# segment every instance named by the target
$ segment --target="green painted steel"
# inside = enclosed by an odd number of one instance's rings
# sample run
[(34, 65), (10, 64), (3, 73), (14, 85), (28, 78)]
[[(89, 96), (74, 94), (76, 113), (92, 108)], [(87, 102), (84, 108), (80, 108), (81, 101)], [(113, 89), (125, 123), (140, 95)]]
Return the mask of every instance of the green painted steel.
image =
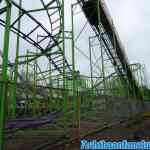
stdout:
[[(19, 52), (20, 39), (19, 32), (17, 33), (17, 37), (16, 52), (16, 56), (14, 66), (14, 79), (13, 80), (14, 82), (12, 90), (12, 103), (13, 103), (12, 107), (13, 105), (12, 110), (12, 117), (15, 118), (16, 118), (16, 103), (17, 99), (16, 94), (17, 90), (16, 92), (17, 87), (16, 83), (17, 85), (18, 73), (18, 66)], [(18, 30), (20, 30), (21, 24), (21, 20), (19, 20), (18, 23)], [(22, 7), (22, 0), (19, 1), (19, 6)], [(22, 12), (20, 11), (22, 10), (19, 10), (18, 17), (20, 16)]]
[(49, 87), (50, 85), (49, 92), (49, 100), (48, 101), (49, 109), (50, 113), (52, 111), (51, 107), (52, 95), (53, 97), (52, 92), (52, 86), (53, 88), (52, 81), (52, 76), (51, 78), (52, 74), (51, 69), (52, 65), (51, 67), (51, 60), (49, 63)]
[[(75, 46), (75, 24), (73, 4), (71, 6), (71, 24), (72, 30), (67, 32), (71, 33), (71, 37), (66, 37), (65, 24), (65, 16), (64, 11), (65, 7), (64, 0), (60, 0), (61, 4), (59, 9), (61, 22), (60, 25), (60, 38), (63, 42), (58, 43), (57, 47), (62, 55), (63, 56), (61, 65), (63, 65), (62, 71), (55, 74), (55, 67), (51, 65), (53, 64), (51, 60), (55, 57), (50, 57), (58, 55), (54, 52), (56, 48), (48, 49), (45, 54), (36, 52), (37, 53), (29, 52), (27, 49), (27, 54), (24, 56), (19, 56), (19, 45), (20, 41), (19, 32), (17, 36), (16, 57), (14, 67), (14, 76), (13, 81), (9, 81), (12, 85), (14, 89), (9, 89), (8, 93), (9, 92), (13, 92), (13, 98), (12, 96), (13, 106), (13, 110), (11, 116), (16, 119), (16, 102), (18, 94), (21, 90), (22, 97), (26, 100), (25, 105), (25, 116), (28, 112), (28, 110), (31, 111), (30, 117), (32, 116), (36, 117), (42, 115), (46, 115), (48, 112), (41, 112), (41, 107), (45, 106), (44, 109), (47, 107), (50, 113), (56, 111), (63, 110), (64, 114), (63, 118), (64, 122), (64, 126), (67, 130), (68, 119), (71, 119), (68, 112), (73, 111), (72, 117), (74, 115), (76, 125), (80, 129), (81, 106), (87, 106), (89, 109), (94, 106), (93, 100), (99, 96), (99, 91), (105, 96), (106, 101), (108, 96), (131, 96), (126, 92), (130, 92), (126, 89), (125, 91), (124, 85), (125, 86), (120, 77), (115, 72), (115, 76), (107, 77), (107, 69), (105, 61), (105, 54), (103, 44), (101, 41), (101, 32), (99, 27), (100, 38), (100, 42), (101, 56), (100, 55), (101, 63), (99, 69), (99, 73), (101, 73), (101, 77), (98, 77), (101, 82), (99, 90), (94, 84), (96, 83), (94, 77), (94, 69), (92, 57), (92, 45), (89, 36), (89, 49), (90, 77), (83, 75), (76, 71)], [(7, 90), (8, 80), (7, 71), (9, 43), (10, 26), (11, 12), (11, 7), (7, 8), (5, 34), (4, 41), (4, 45), (3, 52), (4, 50), (2, 73), (2, 81), (0, 84), (0, 141), (1, 149), (3, 150), (4, 140), (4, 134), (5, 108), (5, 104), (7, 99)], [(65, 51), (67, 47), (65, 43), (67, 39), (71, 40), (72, 48), (72, 73), (68, 75), (66, 70), (65, 61)], [(25, 65), (25, 81), (17, 83), (18, 75), (18, 68), (20, 59), (24, 59)], [(43, 71), (37, 59), (45, 55), (50, 55), (48, 65), (48, 69), (44, 70)], [(140, 72), (138, 72), (138, 78), (141, 83), (146, 82), (142, 77), (143, 72), (140, 66)], [(99, 5), (99, 0), (98, 1), (98, 21), (100, 27), (101, 17)], [(144, 96), (145, 92), (149, 92), (146, 88), (141, 86), (142, 95)], [(42, 11), (46, 9), (42, 9), (36, 10), (31, 10), (30, 12)], [(23, 84), (25, 89), (20, 89), (18, 85)], [(19, 19), (18, 26), (20, 30), (21, 22)], [(116, 48), (115, 39), (114, 37), (114, 49)], [(21, 14), (21, 9), (19, 12), (19, 17)], [(42, 89), (38, 94), (38, 91), (40, 88)], [(40, 85), (37, 83), (43, 83)], [(21, 0), (20, 1), (20, 7), (21, 5)], [(30, 87), (28, 90), (28, 85)], [(135, 91), (135, 89), (132, 90)]]
[(90, 63), (90, 67), (91, 81), (91, 89), (93, 89), (93, 72), (92, 59), (92, 53), (91, 42), (91, 38), (89, 36), (89, 51)]
[(7, 74), (8, 66), (8, 57), (9, 47), (10, 31), (11, 14), (11, 1), (8, 1), (6, 0), (7, 7), (6, 16), (6, 23), (4, 37), (4, 41), (3, 54), (2, 71), (2, 83), (0, 85), (0, 150), (4, 150), (5, 148), (4, 149), (5, 144), (4, 141), (5, 123), (6, 109), (7, 93), (7, 84), (8, 78)]
[[(64, 0), (61, 0), (61, 13), (62, 21), (61, 25), (62, 35), (62, 47), (63, 61), (63, 89), (66, 89), (66, 79), (65, 64), (65, 13), (64, 15), (65, 11)], [(64, 101), (63, 105), (64, 119), (64, 127), (66, 127), (67, 121), (66, 123), (67, 117), (67, 94), (65, 90), (64, 93)]]
[(37, 77), (37, 62), (35, 59), (33, 66), (33, 72), (34, 70), (33, 75), (33, 97), (32, 106), (33, 112), (33, 116), (37, 116), (37, 111), (36, 110), (37, 106), (36, 93)]
[(75, 61), (75, 48), (74, 33), (74, 12), (73, 8), (74, 10), (74, 5), (71, 5), (71, 19), (72, 25), (71, 23), (72, 29), (72, 83), (73, 87), (72, 85), (73, 99), (73, 108), (76, 115), (77, 116), (78, 116), (77, 113), (78, 112), (77, 107), (77, 100), (76, 97), (77, 99), (76, 94), (77, 96), (76, 91), (77, 91), (76, 86), (76, 76)]
[[(100, 38), (100, 42), (101, 56), (102, 69), (102, 73), (104, 88), (104, 95), (106, 95), (106, 86), (105, 75), (105, 71), (104, 60), (103, 55), (104, 51), (102, 45), (102, 39), (101, 38), (102, 34), (100, 30), (101, 14), (100, 13), (100, 4), (99, 6), (100, 1), (98, 0), (97, 2), (98, 16), (98, 22), (99, 28)], [(105, 98), (106, 98), (106, 97), (105, 96)]]

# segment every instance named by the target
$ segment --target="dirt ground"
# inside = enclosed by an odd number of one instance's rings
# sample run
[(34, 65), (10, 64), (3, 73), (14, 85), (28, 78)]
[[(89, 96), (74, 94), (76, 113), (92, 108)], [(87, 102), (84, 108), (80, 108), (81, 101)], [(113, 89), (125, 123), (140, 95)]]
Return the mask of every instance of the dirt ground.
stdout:
[[(54, 150), (79, 150), (80, 144), (80, 143), (76, 141), (71, 143), (61, 144), (63, 141), (67, 141), (67, 140), (79, 137), (79, 131), (77, 128), (71, 127), (70, 127), (69, 131), (68, 129), (58, 128), (52, 128), (50, 125), (46, 125), (41, 127), (40, 128), (27, 130), (19, 131), (15, 133), (8, 138), (7, 136), (6, 141), (6, 150), (38, 150), (40, 146), (46, 143), (48, 143), (49, 147), (48, 145), (45, 149), (44, 147), (43, 150), (53, 149)], [(132, 119), (128, 121), (119, 123), (113, 125), (109, 128), (107, 127), (98, 131), (94, 133), (91, 133), (84, 137), (84, 139), (88, 139), (89, 140), (93, 139), (102, 140), (113, 140), (117, 141), (125, 139), (126, 140), (130, 140), (135, 141), (144, 139), (149, 140), (150, 140), (150, 115), (145, 114), (145, 115), (141, 117), (136, 116), (138, 117), (136, 119)], [(81, 120), (81, 127), (80, 132), (81, 138), (83, 135), (87, 135), (88, 131), (94, 131), (97, 127), (98, 129), (98, 123), (85, 121), (83, 123)], [(52, 148), (51, 147), (56, 144), (57, 146)]]

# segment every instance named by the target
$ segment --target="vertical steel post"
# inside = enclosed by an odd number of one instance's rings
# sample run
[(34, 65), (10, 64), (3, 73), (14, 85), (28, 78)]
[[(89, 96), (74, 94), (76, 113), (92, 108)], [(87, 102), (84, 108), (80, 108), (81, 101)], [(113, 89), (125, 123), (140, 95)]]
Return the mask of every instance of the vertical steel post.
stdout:
[[(120, 95), (120, 92), (122, 90), (122, 84), (120, 82), (121, 80), (119, 75), (117, 79), (116, 79), (118, 84), (116, 85), (119, 87), (116, 87), (120, 89), (117, 89)], [(113, 38), (114, 48), (115, 52), (117, 48), (116, 46), (116, 42), (115, 31), (113, 31)], [(114, 28), (113, 19), (112, 21), (112, 25)], [(123, 89), (126, 90), (126, 89), (127, 88)], [(124, 84), (123, 86), (125, 86)], [(120, 96), (119, 94), (118, 96)], [(128, 94), (127, 93), (127, 95), (128, 95)], [(119, 90), (120, 90), (120, 91), (119, 91)]]
[[(26, 59), (25, 68), (26, 66), (25, 73), (25, 81), (28, 82), (28, 50), (27, 50), (26, 54), (26, 58), (25, 61)], [(28, 90), (26, 90), (26, 99), (25, 106), (25, 110), (24, 114), (26, 115), (27, 110), (29, 106), (28, 97)]]
[(33, 108), (32, 106), (33, 112), (33, 116), (36, 116), (36, 107), (37, 109), (36, 104), (37, 106), (36, 99), (36, 88), (37, 80), (36, 82), (37, 78), (37, 74), (36, 76), (37, 70), (37, 60), (35, 60), (34, 63), (34, 77), (33, 90), (34, 88), (33, 95), (33, 106), (32, 104)]
[[(144, 84), (143, 80), (144, 82), (143, 77), (144, 72), (142, 75), (142, 66), (143, 65), (139, 64), (139, 74), (141, 82), (141, 86), (139, 82), (139, 85), (142, 87), (140, 88), (142, 96), (144, 97), (145, 92), (144, 94), (144, 88), (143, 88), (145, 84)], [(142, 89), (143, 89), (143, 90), (142, 91)]]
[[(105, 96), (106, 96), (106, 88), (105, 75), (105, 70), (104, 66), (105, 68), (104, 64), (103, 51), (102, 43), (101, 36), (102, 36), (100, 28), (101, 17), (100, 14), (100, 0), (97, 1), (98, 15), (98, 23), (99, 27), (98, 30), (99, 28), (100, 40), (101, 54), (102, 70), (102, 74), (104, 86), (104, 93), (103, 91), (104, 95)], [(106, 98), (107, 97), (105, 97), (105, 98)]]
[[(28, 77), (29, 71), (29, 66), (28, 57), (28, 53), (29, 53), (27, 49), (26, 56), (26, 66), (25, 79), (28, 84), (28, 79), (29, 81)], [(29, 98), (28, 94), (28, 90), (27, 89), (26, 96), (26, 102), (27, 100), (26, 104), (27, 102), (27, 106), (28, 108), (30, 104), (29, 101), (28, 96)]]
[(52, 76), (51, 67), (51, 60), (49, 63), (49, 88), (50, 86), (49, 91), (49, 98), (48, 105), (49, 111), (51, 111), (51, 107), (52, 95), (52, 79), (51, 74)]
[[(16, 52), (16, 55), (14, 67), (14, 78), (13, 79), (14, 81), (13, 86), (13, 90), (12, 88), (13, 92), (12, 99), (13, 104), (12, 107), (13, 105), (12, 110), (12, 117), (15, 118), (16, 118), (16, 97), (17, 87), (16, 83), (17, 85), (18, 73), (18, 61), (19, 57), (18, 59), (19, 55), (19, 48), (20, 42), (19, 31), (17, 34)], [(20, 30), (21, 25), (21, 21), (19, 18), (18, 25), (18, 30)], [(22, 7), (22, 0), (19, 0), (19, 6)], [(21, 10), (19, 9), (18, 17), (21, 16)]]
[(26, 77), (26, 81), (28, 81), (29, 68), (28, 65), (29, 67), (28, 58), (28, 53), (29, 53), (27, 49), (26, 56), (26, 74), (25, 72)]
[(2, 83), (0, 85), (0, 150), (4, 150), (4, 141), (5, 125), (5, 111), (6, 107), (5, 106), (7, 95), (7, 90), (6, 92), (7, 85), (8, 75), (7, 77), (8, 61), (9, 44), (10, 35), (10, 31), (11, 15), (11, 1), (8, 1), (6, 0), (7, 7), (6, 16), (6, 23), (4, 37), (4, 41), (3, 54), (2, 71)]
[(90, 63), (90, 67), (91, 81), (91, 88), (93, 91), (93, 73), (92, 60), (92, 55), (91, 42), (91, 38), (89, 36), (89, 51)]
[(81, 119), (80, 114), (80, 109), (81, 103), (81, 99), (80, 95), (78, 95), (77, 102), (77, 123), (78, 133), (78, 137), (80, 141), (80, 117)]
[(75, 66), (75, 50), (74, 35), (74, 13), (73, 9), (74, 5), (72, 3), (71, 8), (71, 18), (72, 26), (71, 24), (72, 28), (72, 79), (73, 87), (72, 85), (73, 97), (73, 108), (76, 114), (75, 116), (77, 117), (77, 110), (78, 112), (77, 107), (76, 92), (76, 81)]
[(62, 46), (63, 60), (63, 82), (64, 96), (63, 110), (64, 114), (64, 126), (66, 127), (67, 112), (67, 97), (65, 89), (66, 89), (66, 80), (65, 65), (65, 28), (64, 30), (65, 26), (65, 18), (64, 14), (65, 16), (64, 12), (65, 14), (64, 10), (65, 12), (64, 7), (64, 0), (62, 0), (62, 6), (61, 10), (62, 20), (61, 31), (62, 29)]

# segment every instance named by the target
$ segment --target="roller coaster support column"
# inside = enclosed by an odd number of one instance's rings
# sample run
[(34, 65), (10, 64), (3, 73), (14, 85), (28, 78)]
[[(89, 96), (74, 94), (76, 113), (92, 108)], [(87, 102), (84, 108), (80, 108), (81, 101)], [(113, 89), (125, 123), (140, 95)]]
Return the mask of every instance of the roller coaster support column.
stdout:
[(52, 76), (51, 67), (51, 60), (49, 63), (49, 87), (50, 85), (49, 92), (49, 97), (48, 106), (50, 112), (52, 110), (51, 106), (52, 102), (52, 79), (51, 74)]
[(62, 34), (62, 38), (63, 42), (62, 40), (62, 46), (63, 60), (63, 83), (64, 95), (63, 93), (64, 97), (63, 109), (64, 115), (64, 127), (66, 127), (67, 123), (66, 125), (67, 121), (66, 123), (67, 119), (67, 97), (66, 93), (67, 95), (65, 88), (66, 90), (66, 79), (65, 64), (65, 28), (64, 30), (65, 26), (65, 18), (64, 14), (65, 16), (64, 11), (65, 11), (64, 8), (64, 0), (62, 0), (62, 9), (61, 7), (62, 22), (61, 28)]
[[(102, 36), (100, 28), (101, 23), (100, 25), (101, 20), (100, 7), (99, 2), (100, 4), (100, 0), (97, 1), (98, 13), (98, 20), (99, 28), (100, 40), (101, 54), (102, 70), (102, 74), (104, 85), (104, 96), (106, 96), (106, 87), (105, 76), (105, 69), (104, 66), (105, 68), (104, 64), (103, 51), (102, 41), (101, 36)], [(107, 99), (106, 97), (104, 98)]]
[(78, 133), (79, 143), (80, 141), (80, 111), (81, 101), (81, 97), (82, 96), (78, 95), (77, 100), (77, 123)]
[(94, 90), (93, 86), (94, 88), (93, 79), (93, 72), (92, 59), (92, 43), (91, 38), (93, 37), (89, 37), (89, 51), (90, 65), (90, 83), (91, 87), (90, 85), (91, 90), (90, 94), (89, 107), (92, 107), (93, 103), (93, 100), (92, 102), (94, 94), (93, 92)]
[[(28, 55), (28, 54), (29, 53), (27, 49), (26, 56), (26, 66), (25, 79), (28, 84), (28, 80), (29, 68)], [(28, 94), (28, 90), (27, 89), (26, 98), (26, 107), (27, 105), (26, 109), (28, 109), (30, 104), (29, 105), (29, 101), (28, 96), (29, 98)], [(26, 110), (25, 111), (26, 113)]]
[(91, 42), (91, 37), (89, 37), (89, 51), (90, 63), (90, 67), (91, 81), (91, 89), (93, 89), (93, 73), (92, 60), (92, 55)]
[(74, 14), (73, 7), (74, 9), (74, 4), (72, 4), (71, 7), (71, 14), (72, 28), (72, 79), (73, 87), (72, 85), (73, 95), (73, 108), (76, 115), (75, 114), (75, 118), (79, 118), (77, 117), (78, 115), (78, 110), (77, 106), (76, 91), (77, 91), (76, 88), (76, 79), (75, 64), (75, 50), (74, 35)]
[[(20, 42), (19, 31), (17, 34), (17, 38), (16, 51), (16, 55), (14, 67), (14, 77), (13, 81), (14, 79), (13, 90), (12, 88), (13, 92), (12, 99), (13, 104), (12, 107), (13, 105), (12, 110), (12, 117), (15, 118), (16, 118), (16, 91), (17, 93), (16, 88), (18, 87), (16, 87), (18, 75), (18, 64), (19, 50), (19, 46)], [(20, 30), (21, 22), (19, 18), (18, 25), (18, 30)], [(22, 0), (19, 1), (19, 6), (22, 7)], [(19, 8), (19, 12), (18, 17), (21, 16), (21, 12), (22, 13), (20, 9)]]
[(33, 112), (33, 116), (36, 116), (37, 114), (36, 115), (37, 111), (36, 112), (37, 106), (36, 96), (36, 92), (37, 78), (37, 60), (35, 60), (34, 63), (34, 77), (33, 90), (33, 101), (32, 106)]
[(5, 1), (7, 5), (6, 18), (6, 23), (4, 37), (4, 41), (3, 54), (2, 71), (2, 83), (0, 85), (0, 150), (4, 150), (5, 149), (4, 147), (5, 143), (4, 145), (4, 139), (5, 135), (4, 137), (5, 127), (5, 114), (7, 93), (7, 82), (8, 78), (7, 74), (8, 66), (8, 57), (9, 47), (10, 31), (11, 15), (11, 1), (5, 0), (7, 1)]
[(27, 49), (26, 56), (26, 73), (25, 71), (26, 78), (25, 76), (26, 80), (27, 82), (28, 80), (29, 68), (28, 57), (28, 53), (29, 53)]

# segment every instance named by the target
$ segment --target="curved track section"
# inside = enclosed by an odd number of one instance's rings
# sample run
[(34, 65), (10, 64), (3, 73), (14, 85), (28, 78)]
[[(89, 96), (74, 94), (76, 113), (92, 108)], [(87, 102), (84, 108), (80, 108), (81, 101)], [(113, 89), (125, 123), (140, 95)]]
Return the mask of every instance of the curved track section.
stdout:
[[(19, 5), (16, 1), (12, 0), (11, 2), (10, 0), (10, 5), (6, 6), (0, 7), (0, 25), (4, 27), (5, 27), (6, 23), (5, 18), (4, 20), (2, 16), (6, 14), (7, 7), (12, 7), (12, 9), (16, 9), (18, 11), (20, 10), (22, 13), (19, 17), (13, 18), (11, 22), (11, 31), (16, 34), (20, 33), (19, 34), (20, 37), (41, 51), (41, 54), (47, 56), (47, 57), (52, 63), (55, 69), (56, 70), (60, 73), (62, 73), (62, 63), (60, 67), (59, 63), (60, 64), (56, 58), (63, 59), (63, 54), (62, 49), (60, 45), (63, 41), (62, 36), (62, 16), (61, 5), (62, 5), (60, 0), (52, 0), (48, 1), (48, 3), (43, 0), (40, 0), (41, 4), (41, 8), (33, 10), (29, 10), (23, 6), (19, 6)], [(47, 16), (49, 23), (49, 25), (45, 24), (46, 23), (42, 20), (38, 20), (36, 17), (36, 12), (37, 14), (40, 12), (44, 12), (48, 15)], [(22, 24), (26, 24), (26, 20), (33, 24), (32, 26), (28, 28), (28, 31), (25, 31), (23, 27), (19, 30), (18, 28), (17, 30), (16, 24), (20, 21), (20, 19)], [(71, 72), (71, 68), (65, 57), (65, 66), (66, 72)], [(36, 36), (34, 35), (38, 35), (40, 37), (38, 42)], [(28, 61), (32, 61), (41, 56), (37, 56), (36, 58), (30, 60)], [(27, 62), (23, 61), (18, 64), (23, 64)], [(54, 53), (53, 54), (52, 49), (54, 48), (56, 49)]]
[[(108, 57), (110, 58), (111, 62), (115, 68), (115, 69), (117, 73), (121, 78), (124, 83), (124, 85), (128, 85), (130, 93), (132, 96), (136, 95), (137, 97), (142, 98), (142, 96), (139, 88), (136, 82), (135, 78), (132, 73), (129, 67), (129, 64), (126, 56), (125, 53), (124, 47), (122, 45), (117, 32), (112, 22), (112, 20), (109, 14), (106, 6), (104, 2), (100, 0), (99, 3), (99, 7), (98, 5), (98, 1), (96, 0), (83, 0), (79, 1), (79, 0), (78, 1), (81, 5), (82, 9), (84, 12), (88, 20), (96, 34), (99, 39), (102, 40), (107, 52)], [(99, 9), (100, 16), (98, 15), (98, 7)], [(98, 16), (100, 18), (100, 24), (98, 20), (99, 20)]]

